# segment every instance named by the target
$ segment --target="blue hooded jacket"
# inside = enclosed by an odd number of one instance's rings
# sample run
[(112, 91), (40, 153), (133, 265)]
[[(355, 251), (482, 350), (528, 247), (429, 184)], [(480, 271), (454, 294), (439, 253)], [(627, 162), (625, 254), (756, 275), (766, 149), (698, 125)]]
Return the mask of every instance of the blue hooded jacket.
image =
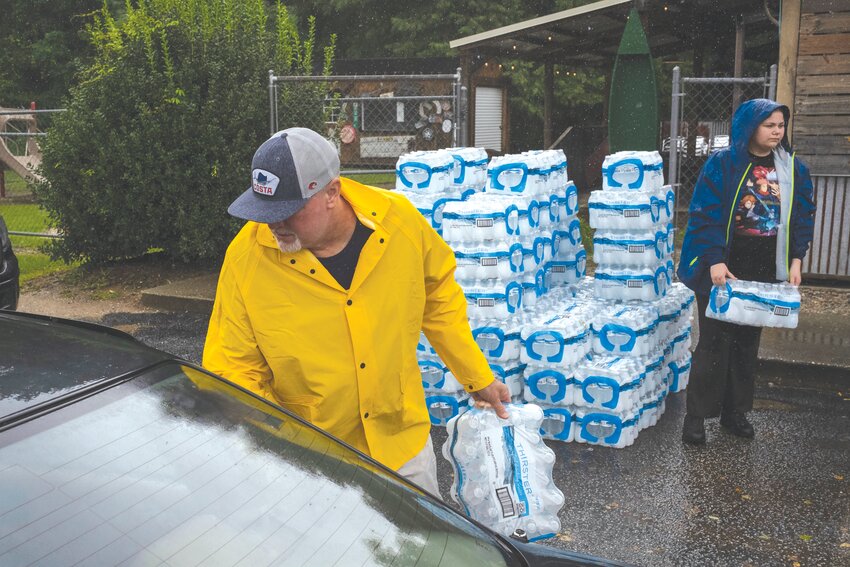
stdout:
[[(768, 99), (752, 99), (741, 104), (732, 118), (730, 146), (712, 154), (705, 163), (697, 180), (689, 212), (689, 218), (677, 272), (680, 281), (698, 294), (707, 294), (711, 291), (710, 267), (716, 263), (727, 263), (733, 237), (732, 218), (741, 188), (753, 165), (748, 150), (750, 139), (758, 127), (776, 110), (781, 110), (787, 123), (790, 116), (789, 108)], [(791, 209), (785, 262), (788, 267), (792, 258), (804, 258), (813, 236), (814, 218), (813, 186), (808, 169), (792, 152), (786, 134), (780, 144), (791, 156), (793, 179), (790, 188), (782, 187), (782, 191), (791, 190)], [(788, 212), (782, 211), (783, 218), (787, 218)]]

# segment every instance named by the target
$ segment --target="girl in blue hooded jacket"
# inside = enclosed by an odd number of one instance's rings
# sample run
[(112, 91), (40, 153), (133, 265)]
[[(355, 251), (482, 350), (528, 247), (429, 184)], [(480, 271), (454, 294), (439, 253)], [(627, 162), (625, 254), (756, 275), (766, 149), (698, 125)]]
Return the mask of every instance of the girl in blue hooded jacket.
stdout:
[(725, 285), (727, 278), (767, 282), (787, 281), (796, 286), (801, 283), (801, 264), (812, 239), (814, 220), (813, 185), (807, 168), (792, 152), (785, 130), (790, 114), (788, 107), (767, 99), (752, 99), (740, 105), (732, 119), (730, 146), (711, 155), (705, 164), (696, 183), (677, 275), (697, 296), (700, 337), (694, 353), (687, 394), (687, 411), (683, 427), (683, 442), (698, 444), (705, 442), (704, 418), (720, 416), (721, 425), (739, 437), (753, 437), (755, 431), (745, 415), (753, 406), (754, 378), (761, 328), (718, 321), (705, 316), (711, 287)]

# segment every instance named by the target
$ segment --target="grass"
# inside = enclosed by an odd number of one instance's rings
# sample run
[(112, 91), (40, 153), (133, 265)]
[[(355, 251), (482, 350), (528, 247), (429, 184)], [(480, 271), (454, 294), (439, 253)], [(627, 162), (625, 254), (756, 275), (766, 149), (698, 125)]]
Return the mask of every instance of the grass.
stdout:
[(362, 184), (386, 188), (390, 188), (395, 187), (395, 183), (396, 177), (394, 173), (378, 173), (374, 174), (357, 174), (346, 176)]
[(11, 170), (7, 170), (5, 173), (5, 181), (6, 197), (11, 197), (26, 196), (30, 194), (30, 191), (25, 180)]
[(18, 259), (21, 275), (20, 279), (22, 286), (30, 281), (44, 276), (53, 275), (69, 271), (77, 267), (78, 263), (68, 264), (58, 260), (52, 260), (48, 255), (35, 250), (24, 248), (16, 248), (15, 252)]

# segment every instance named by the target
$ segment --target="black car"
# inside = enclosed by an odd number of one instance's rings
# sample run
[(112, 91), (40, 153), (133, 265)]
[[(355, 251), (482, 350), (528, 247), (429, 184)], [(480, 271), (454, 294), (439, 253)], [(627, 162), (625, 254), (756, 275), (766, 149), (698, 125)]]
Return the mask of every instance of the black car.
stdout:
[(12, 249), (12, 246), (7, 227), (2, 216), (0, 216), (0, 309), (16, 310), (19, 296), (19, 268), (17, 259)]
[(617, 565), (604, 560), (503, 538), (466, 517), (368, 457), (281, 408), (191, 364), (144, 345), (124, 333), (97, 325), (6, 311), (0, 313), (0, 565), (238, 565), (349, 566), (362, 565), (437, 566), (566, 566)]

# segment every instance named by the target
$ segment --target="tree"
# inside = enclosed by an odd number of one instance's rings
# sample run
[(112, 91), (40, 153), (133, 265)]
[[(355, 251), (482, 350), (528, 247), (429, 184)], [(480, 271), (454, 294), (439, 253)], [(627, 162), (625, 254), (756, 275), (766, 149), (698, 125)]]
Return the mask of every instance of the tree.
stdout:
[[(119, 23), (105, 6), (88, 25), (88, 35), (96, 50), (93, 62), (81, 72), (79, 84), (72, 88), (67, 112), (57, 117), (43, 147), (42, 183), (36, 186), (36, 194), (64, 238), (51, 243), (51, 253), (66, 260), (80, 259), (94, 262), (141, 255), (153, 248), (161, 249), (174, 258), (185, 262), (217, 260), (241, 223), (227, 216), (226, 206), (249, 185), (251, 155), (268, 134), (268, 68), (291, 74), (302, 74), (310, 70), (316, 45), (314, 27), (303, 40), (287, 10), (279, 5), (270, 19), (263, 0), (151, 0), (127, 5), (127, 16)], [(324, 69), (331, 69), (334, 38), (324, 52)], [(322, 93), (305, 87), (304, 97), (316, 97), (315, 106), (321, 107)], [(319, 129), (322, 123), (302, 124)]]

